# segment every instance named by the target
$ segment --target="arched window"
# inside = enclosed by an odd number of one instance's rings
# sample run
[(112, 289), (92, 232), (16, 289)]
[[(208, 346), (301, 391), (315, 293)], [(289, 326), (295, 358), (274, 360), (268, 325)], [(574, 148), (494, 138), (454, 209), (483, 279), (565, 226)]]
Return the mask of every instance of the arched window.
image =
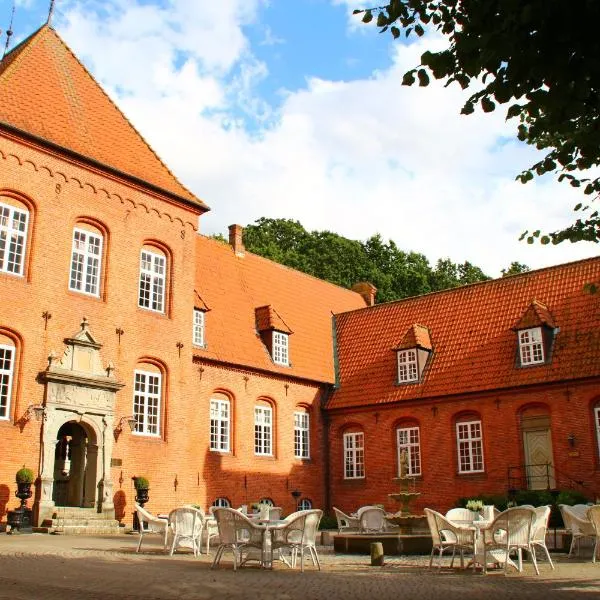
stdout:
[(228, 397), (223, 394), (214, 394), (210, 401), (210, 451), (230, 452), (230, 432), (231, 420), (230, 401)]
[(363, 431), (348, 431), (343, 434), (344, 450), (344, 479), (356, 479), (365, 477), (364, 435)]
[(310, 426), (309, 413), (304, 409), (300, 408), (294, 412), (294, 454), (295, 458), (304, 459), (310, 459)]
[(159, 367), (151, 363), (139, 363), (134, 373), (134, 386), (133, 413), (136, 419), (136, 425), (134, 433), (142, 435), (155, 436), (160, 436), (161, 432), (161, 418), (163, 387), (163, 373)]
[(23, 276), (24, 272), (25, 258), (28, 232), (29, 212), (27, 208), (21, 203), (8, 197), (2, 196), (0, 199), (0, 272)]
[(417, 476), (421, 475), (420, 429), (416, 422), (407, 422), (399, 425), (396, 430), (397, 452), (398, 476)]
[(478, 415), (462, 415), (456, 422), (456, 430), (458, 461), (458, 473), (469, 473), (484, 472), (483, 440), (482, 435), (482, 424)]
[(312, 502), (309, 498), (304, 498), (299, 501), (298, 506), (298, 510), (308, 510), (312, 509)]
[(12, 395), (16, 355), (16, 349), (12, 340), (8, 337), (0, 334), (0, 420), (8, 420), (10, 416), (10, 411)]
[(100, 230), (93, 226), (83, 222), (77, 224), (73, 231), (73, 235), (69, 285), (70, 290), (94, 296), (100, 296), (100, 291), (102, 268), (102, 262), (104, 247), (104, 239)]
[(272, 499), (268, 497), (264, 497), (259, 500), (259, 504), (262, 504), (267, 505), (273, 507), (274, 505), (274, 503)]
[(273, 456), (273, 409), (269, 403), (265, 402), (261, 402), (255, 405), (254, 410), (255, 442), (255, 455)]
[(167, 255), (157, 247), (147, 245), (142, 248), (140, 259), (140, 276), (139, 285), (138, 306), (149, 310), (165, 314), (167, 277)]
[(227, 498), (223, 497), (218, 497), (213, 501), (212, 506), (215, 507), (229, 508), (231, 506), (230, 502)]

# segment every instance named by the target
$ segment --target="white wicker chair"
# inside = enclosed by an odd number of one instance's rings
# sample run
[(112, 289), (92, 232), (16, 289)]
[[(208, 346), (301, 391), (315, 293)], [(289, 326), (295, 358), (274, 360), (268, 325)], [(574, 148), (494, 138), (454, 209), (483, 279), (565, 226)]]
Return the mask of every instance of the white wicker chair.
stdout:
[(471, 524), (474, 520), (475, 516), (474, 512), (466, 508), (453, 508), (448, 511), (445, 516), (448, 520), (458, 525)]
[[(216, 520), (213, 517), (213, 510), (218, 507), (211, 506), (209, 509), (209, 515), (206, 515), (203, 510), (196, 505), (185, 505), (186, 508), (194, 508), (201, 514), (203, 526), (202, 536), (206, 542), (206, 554), (209, 555), (210, 541), (218, 537), (218, 528)], [(202, 546), (200, 543), (200, 553), (202, 550)]]
[(320, 520), (323, 512), (319, 509), (312, 509), (297, 512), (290, 520), (289, 516), (284, 526), (272, 530), (272, 551), (279, 550), (280, 552), (288, 547), (291, 552), (291, 567), (296, 566), (298, 552), (300, 553), (301, 571), (304, 572), (304, 552), (306, 548), (309, 552), (313, 563), (320, 571), (320, 564), (316, 548), (316, 537)]
[(386, 521), (386, 513), (383, 509), (376, 507), (370, 507), (362, 509), (358, 518), (359, 520), (359, 533), (372, 533), (385, 531), (387, 522)]
[(201, 541), (204, 522), (203, 515), (198, 509), (191, 507), (183, 507), (172, 510), (169, 515), (169, 522), (172, 532), (172, 540), (170, 548), (170, 555), (172, 555), (178, 546), (191, 547), (195, 556), (199, 555), (201, 548)]
[(550, 565), (554, 571), (554, 566), (548, 549), (546, 545), (546, 536), (551, 510), (550, 506), (539, 506), (541, 507), (534, 508), (535, 518), (532, 529), (531, 543), (534, 553), (536, 547), (541, 547), (544, 551)]
[(269, 510), (269, 520), (273, 521), (280, 520), (281, 518), (282, 512), (282, 508), (280, 507), (270, 507)]
[(425, 508), (425, 513), (427, 517), (433, 544), (429, 567), (431, 568), (435, 551), (439, 550), (438, 562), (438, 566), (441, 570), (441, 559), (444, 551), (451, 548), (453, 552), (450, 566), (453, 566), (456, 550), (460, 552), (461, 568), (464, 568), (464, 555), (465, 551), (473, 553), (475, 544), (475, 530), (454, 523), (449, 520), (443, 515), (431, 509)]
[(358, 531), (359, 527), (359, 519), (356, 517), (352, 517), (346, 514), (339, 509), (333, 506), (333, 510), (337, 521), (338, 529), (338, 533), (341, 534), (343, 530)]
[(139, 540), (136, 553), (140, 551), (144, 536), (153, 534), (161, 536), (163, 541), (163, 550), (167, 551), (167, 541), (169, 530), (169, 520), (157, 518), (135, 502), (134, 506), (138, 517), (139, 527)]
[[(522, 572), (522, 550), (527, 550), (530, 554), (537, 574), (539, 574), (535, 552), (532, 545), (533, 526), (536, 516), (533, 508), (510, 508), (499, 514), (489, 527), (482, 529), (479, 534), (483, 536), (483, 572), (487, 572), (488, 555), (496, 550), (501, 550), (501, 560), (498, 552), (493, 553), (493, 562), (504, 561), (504, 570), (506, 575), (509, 565), (515, 566), (519, 572)], [(518, 561), (517, 566), (510, 559), (510, 555), (513, 551), (517, 553)]]
[(600, 550), (600, 505), (593, 505), (588, 508), (587, 513), (588, 518), (592, 525), (595, 531), (595, 543), (594, 547), (593, 552), (592, 562), (596, 562), (596, 559), (598, 555), (598, 551)]
[(579, 555), (580, 544), (581, 538), (596, 538), (596, 532), (592, 523), (587, 517), (587, 511), (589, 507), (586, 505), (580, 505), (570, 506), (562, 504), (559, 507), (563, 518), (564, 524), (566, 529), (570, 530), (572, 535), (572, 539), (569, 551), (568, 557), (571, 557), (575, 544), (577, 545), (577, 555)]
[(258, 548), (262, 554), (263, 544), (264, 527), (252, 522), (253, 521), (239, 511), (229, 508), (222, 507), (213, 509), (213, 514), (217, 523), (219, 534), (220, 542), (214, 559), (211, 568), (215, 568), (219, 563), (224, 552), (228, 548), (232, 550), (234, 570), (236, 571), (239, 559), (240, 565), (244, 562), (242, 554), (244, 550), (252, 548)]

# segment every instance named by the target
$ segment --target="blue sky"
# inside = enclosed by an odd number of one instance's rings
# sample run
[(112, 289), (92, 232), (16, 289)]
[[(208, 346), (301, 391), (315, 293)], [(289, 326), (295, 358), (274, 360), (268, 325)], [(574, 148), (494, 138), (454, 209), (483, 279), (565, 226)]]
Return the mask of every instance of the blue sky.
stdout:
[[(402, 73), (418, 63), (421, 51), (441, 41), (433, 39), (401, 44), (352, 18), (351, 9), (361, 4), (356, 0), (56, 0), (54, 27), (177, 176), (213, 209), (200, 221), (202, 233), (224, 232), (230, 223), (248, 224), (261, 217), (298, 219), (307, 229), (331, 230), (357, 240), (377, 233), (396, 242), (401, 249), (423, 252), (433, 265), (438, 258), (450, 257), (454, 262), (470, 261), (494, 277), (514, 259), (537, 268), (597, 254), (595, 244), (531, 247), (517, 240), (522, 230), (537, 228), (552, 231), (569, 223), (579, 194), (547, 177), (524, 186), (513, 178), (537, 158), (535, 151), (515, 141), (513, 123), (504, 123), (503, 114), (460, 116), (464, 95), (460, 90), (433, 85), (426, 89), (401, 87)], [(45, 21), (49, 0), (17, 0), (13, 41), (22, 39)], [(13, 0), (0, 0), (0, 28), (7, 29)]]

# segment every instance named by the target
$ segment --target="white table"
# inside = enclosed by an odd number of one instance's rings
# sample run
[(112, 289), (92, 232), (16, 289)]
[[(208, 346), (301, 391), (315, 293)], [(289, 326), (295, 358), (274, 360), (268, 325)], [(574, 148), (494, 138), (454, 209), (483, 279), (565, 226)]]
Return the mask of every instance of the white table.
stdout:
[[(475, 543), (473, 561), (467, 566), (480, 567), (485, 571), (487, 566), (484, 563), (486, 555), (484, 544), (484, 535), (482, 531), (491, 525), (493, 521), (483, 520), (473, 521), (471, 525), (475, 532)], [(516, 564), (510, 558), (505, 550), (501, 548), (496, 548), (487, 552), (488, 563), (499, 564), (503, 564), (507, 561), (510, 566), (516, 567)]]
[(263, 542), (260, 559), (261, 567), (265, 568), (272, 569), (273, 558), (272, 553), (272, 531), (283, 527), (288, 523), (284, 520), (268, 520), (254, 519), (263, 530)]

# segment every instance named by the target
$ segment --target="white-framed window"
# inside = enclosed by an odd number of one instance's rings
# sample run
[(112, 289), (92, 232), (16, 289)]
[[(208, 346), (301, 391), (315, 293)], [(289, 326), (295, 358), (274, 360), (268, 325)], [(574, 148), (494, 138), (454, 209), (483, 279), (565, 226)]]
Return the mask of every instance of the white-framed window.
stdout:
[(271, 507), (274, 507), (274, 502), (271, 498), (265, 497), (264, 497), (259, 500), (259, 504), (267, 505)]
[(145, 249), (141, 251), (140, 270), (139, 295), (138, 305), (143, 308), (163, 313), (165, 304), (166, 274), (166, 258), (164, 255)]
[(306, 459), (310, 458), (309, 433), (310, 432), (309, 425), (309, 414), (306, 412), (294, 412), (294, 456), (297, 458)]
[(407, 382), (418, 381), (419, 377), (418, 372), (417, 353), (416, 349), (409, 349), (407, 350), (397, 351), (398, 377), (398, 382)]
[(312, 508), (312, 502), (309, 498), (304, 498), (299, 501), (298, 506), (298, 510), (311, 510)]
[(596, 406), (594, 410), (595, 422), (595, 426), (597, 439), (599, 458), (600, 456), (600, 406)]
[(521, 362), (522, 365), (538, 364), (544, 362), (544, 353), (542, 332), (540, 327), (522, 330), (518, 331), (519, 339), (519, 346)]
[(405, 427), (397, 429), (398, 474), (401, 475), (400, 470), (401, 455), (403, 450), (406, 450), (407, 460), (407, 475), (413, 476), (417, 476), (421, 475), (420, 435), (419, 427), (415, 426), (411, 427)]
[(289, 338), (288, 334), (276, 331), (273, 331), (272, 343), (273, 359), (274, 363), (282, 365), (289, 365), (289, 357), (288, 350)]
[(193, 315), (193, 345), (203, 347), (205, 344), (205, 312), (199, 309), (194, 308)]
[(0, 272), (9, 273), (17, 275), (23, 275), (29, 213), (25, 210), (16, 208), (6, 204), (0, 203)]
[(458, 453), (458, 465), (459, 473), (465, 473), (482, 472), (484, 469), (484, 464), (481, 421), (468, 421), (456, 423), (456, 429)]
[(224, 497), (219, 497), (214, 500), (212, 506), (215, 507), (229, 508), (231, 505), (228, 499)]
[(13, 376), (14, 370), (15, 350), (14, 346), (0, 345), (0, 420), (5, 420), (9, 419)]
[(272, 408), (268, 406), (260, 405), (255, 407), (254, 413), (255, 435), (255, 455), (272, 455)]
[(230, 403), (228, 399), (215, 398), (210, 400), (210, 450), (217, 451), (228, 452), (230, 449)]
[(103, 240), (102, 236), (86, 230), (75, 228), (73, 232), (72, 252), (69, 285), (69, 289), (94, 296), (99, 296), (100, 290), (101, 265)]
[(145, 435), (160, 436), (161, 385), (161, 375), (160, 373), (137, 370), (134, 373), (134, 407), (133, 411), (136, 419), (136, 425), (134, 433)]
[(345, 479), (365, 478), (364, 452), (364, 434), (361, 432), (352, 432), (343, 434), (344, 448), (344, 475)]

